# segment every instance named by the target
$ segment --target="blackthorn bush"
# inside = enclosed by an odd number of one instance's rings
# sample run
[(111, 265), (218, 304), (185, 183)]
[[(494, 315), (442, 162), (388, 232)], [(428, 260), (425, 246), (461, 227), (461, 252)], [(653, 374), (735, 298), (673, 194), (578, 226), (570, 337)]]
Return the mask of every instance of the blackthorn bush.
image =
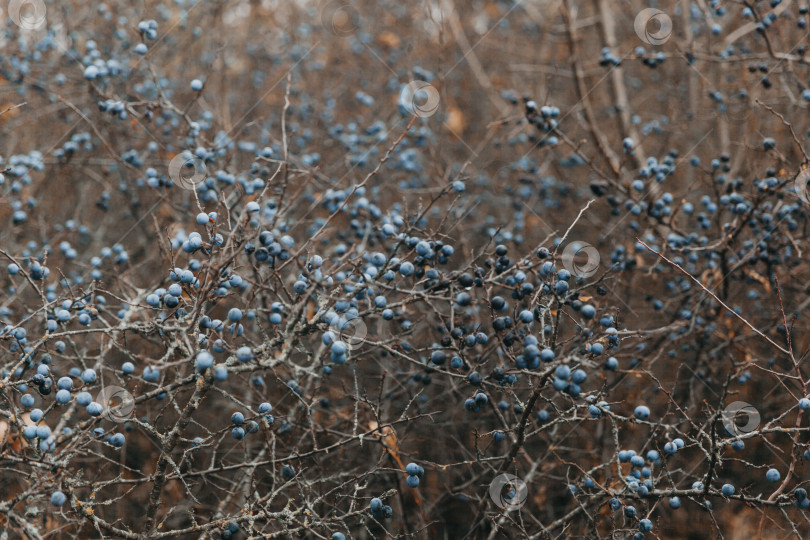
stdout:
[(324, 0), (86, 2), (11, 0), (3, 8), (0, 119), (0, 287), (0, 525), (6, 538), (577, 538), (810, 537), (806, 475), (810, 466), (809, 243), (810, 117), (806, 4), (671, 2), (639, 7), (611, 0), (583, 2)]

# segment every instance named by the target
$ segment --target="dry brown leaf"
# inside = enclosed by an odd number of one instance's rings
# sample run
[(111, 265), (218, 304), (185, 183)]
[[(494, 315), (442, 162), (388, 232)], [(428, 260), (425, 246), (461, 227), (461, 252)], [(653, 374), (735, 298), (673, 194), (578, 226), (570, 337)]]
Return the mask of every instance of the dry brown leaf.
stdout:
[(459, 136), (463, 133), (466, 127), (466, 122), (463, 114), (459, 108), (452, 106), (448, 112), (445, 124), (454, 135)]
[[(402, 470), (406, 468), (400, 456), (398, 445), (398, 438), (392, 426), (385, 426), (379, 430), (379, 424), (373, 420), (369, 422), (369, 429), (378, 431), (375, 434), (381, 441), (383, 445)], [(422, 504), (421, 500), (417, 493), (413, 492), (414, 499), (422, 514), (423, 518), (427, 521)]]
[[(20, 453), (25, 445), (17, 427), (7, 420), (2, 420), (0, 423), (0, 448), (7, 449), (15, 453)], [(25, 425), (42, 425), (43, 421), (35, 423), (30, 418), (29, 413), (24, 413), (21, 418)]]
[(530, 213), (525, 216), (525, 222), (527, 227), (531, 229), (537, 228), (541, 227), (542, 223), (541, 224), (541, 219), (533, 214)]
[(8, 102), (3, 102), (0, 106), (0, 112), (4, 112), (0, 116), (0, 122), (4, 122), (9, 120), (13, 118), (19, 114), (24, 107), (16, 107), (20, 103)]
[(500, 10), (498, 3), (494, 2), (488, 2), (485, 7), (486, 12), (489, 16), (494, 18), (499, 19), (503, 16)]
[(9, 438), (10, 434), (10, 426), (6, 420), (2, 420), (0, 423), (0, 447), (4, 446)]
[(381, 33), (378, 37), (378, 42), (386, 46), (393, 48), (398, 48), (401, 41), (399, 37), (394, 33), (387, 31)]

